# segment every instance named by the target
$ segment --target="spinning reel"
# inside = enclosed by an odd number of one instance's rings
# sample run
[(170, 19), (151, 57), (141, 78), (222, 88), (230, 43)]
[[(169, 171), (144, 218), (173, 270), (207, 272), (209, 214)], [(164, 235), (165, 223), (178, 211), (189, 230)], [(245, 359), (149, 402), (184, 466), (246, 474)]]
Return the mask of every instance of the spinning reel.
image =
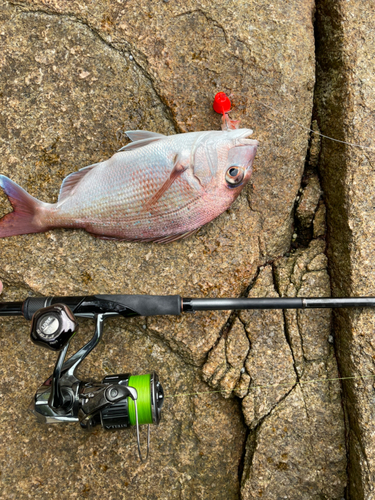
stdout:
[[(95, 333), (90, 341), (69, 358), (65, 360), (70, 340), (75, 334), (78, 328), (75, 317), (67, 305), (59, 303), (37, 310), (32, 318), (31, 331), (31, 340), (38, 345), (60, 353), (52, 375), (39, 387), (29, 408), (41, 423), (79, 422), (83, 429), (90, 430), (100, 423), (105, 430), (118, 429), (136, 426), (138, 453), (141, 461), (147, 460), (150, 446), (150, 424), (159, 424), (164, 397), (163, 390), (155, 372), (144, 375), (119, 374), (106, 376), (101, 383), (80, 381), (75, 374), (79, 365), (95, 347), (102, 336), (104, 319), (117, 314), (112, 312), (99, 313), (95, 315), (96, 323)], [(139, 428), (141, 424), (148, 424), (147, 443), (147, 454), (145, 459), (142, 458), (140, 443)]]

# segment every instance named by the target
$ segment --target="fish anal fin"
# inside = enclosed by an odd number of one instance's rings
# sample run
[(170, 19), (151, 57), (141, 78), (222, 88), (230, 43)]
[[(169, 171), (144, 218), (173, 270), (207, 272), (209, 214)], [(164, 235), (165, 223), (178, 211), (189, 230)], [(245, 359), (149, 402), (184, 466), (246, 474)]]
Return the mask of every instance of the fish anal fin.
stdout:
[(166, 237), (162, 237), (151, 240), (147, 240), (150, 242), (154, 242), (160, 244), (164, 244), (169, 243), (183, 239), (184, 239), (195, 234), (200, 228), (182, 233), (171, 235)]
[(170, 187), (176, 179), (180, 177), (180, 176), (188, 167), (187, 165), (183, 165), (180, 161), (178, 153), (176, 155), (174, 161), (174, 165), (169, 177), (160, 188), (145, 205), (145, 209), (148, 210), (161, 198)]
[(98, 239), (103, 240), (108, 240), (127, 241), (126, 239), (119, 237), (114, 237), (116, 236), (110, 237), (112, 236), (106, 236), (102, 235), (89, 231), (87, 231), (89, 234)]
[(152, 243), (164, 244), (169, 243), (183, 239), (193, 235), (201, 228), (198, 228), (193, 230), (181, 233), (164, 236), (157, 237), (153, 238), (133, 238), (104, 236), (87, 230), (88, 233), (97, 238), (103, 240), (112, 240), (129, 242)]
[(87, 167), (85, 167), (76, 172), (74, 172), (66, 177), (63, 181), (58, 198), (58, 203), (64, 200), (73, 193), (74, 188), (78, 185), (82, 178), (86, 176), (92, 169), (99, 164), (94, 164)]

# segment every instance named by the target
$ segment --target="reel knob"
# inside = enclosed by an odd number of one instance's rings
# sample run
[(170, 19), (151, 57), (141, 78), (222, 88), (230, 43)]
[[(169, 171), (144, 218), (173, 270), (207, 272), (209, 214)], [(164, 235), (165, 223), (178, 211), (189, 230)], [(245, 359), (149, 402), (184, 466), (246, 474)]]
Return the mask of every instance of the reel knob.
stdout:
[(33, 315), (30, 335), (31, 341), (37, 345), (44, 347), (56, 352), (61, 350), (67, 345), (78, 329), (78, 325), (72, 312), (65, 304), (56, 304), (51, 306), (40, 309)]

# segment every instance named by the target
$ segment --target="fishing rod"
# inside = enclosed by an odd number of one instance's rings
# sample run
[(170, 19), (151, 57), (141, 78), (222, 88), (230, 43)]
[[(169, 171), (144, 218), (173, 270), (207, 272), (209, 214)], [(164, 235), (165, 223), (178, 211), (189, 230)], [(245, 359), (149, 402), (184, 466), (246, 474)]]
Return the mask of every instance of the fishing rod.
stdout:
[[(83, 381), (77, 378), (76, 371), (79, 365), (96, 346), (102, 337), (104, 321), (109, 317), (121, 316), (125, 317), (168, 315), (218, 310), (291, 309), (366, 307), (375, 307), (375, 297), (333, 298), (324, 297), (306, 298), (183, 298), (179, 295), (158, 296), (154, 295), (106, 295), (99, 294), (85, 296), (29, 297), (22, 302), (0, 302), (0, 316), (22, 316), (31, 322), (30, 336), (33, 343), (59, 353), (53, 373), (38, 389), (29, 408), (39, 421), (43, 423), (79, 422), (83, 429), (90, 430), (98, 424), (108, 430), (122, 429), (132, 426), (136, 427), (138, 452), (141, 461), (147, 460), (150, 447), (150, 424), (159, 425), (164, 398), (163, 388), (155, 372), (143, 375), (121, 374), (108, 375), (101, 382)], [(95, 320), (95, 331), (93, 337), (73, 355), (65, 360), (70, 341), (79, 328), (76, 318), (91, 318)], [(139, 425), (148, 424), (147, 439), (147, 452), (145, 460), (141, 451)]]
[(334, 298), (330, 297), (304, 298), (275, 297), (269, 298), (183, 298), (179, 295), (105, 295), (100, 294), (87, 296), (31, 297), (22, 302), (0, 302), (0, 316), (22, 316), (29, 321), (39, 309), (61, 303), (70, 308), (75, 317), (94, 318), (97, 314), (108, 313), (125, 317), (165, 315), (179, 315), (183, 313), (191, 313), (200, 311), (219, 310), (281, 309), (337, 308), (360, 307), (375, 307), (375, 297), (358, 297), (348, 298), (344, 297)]

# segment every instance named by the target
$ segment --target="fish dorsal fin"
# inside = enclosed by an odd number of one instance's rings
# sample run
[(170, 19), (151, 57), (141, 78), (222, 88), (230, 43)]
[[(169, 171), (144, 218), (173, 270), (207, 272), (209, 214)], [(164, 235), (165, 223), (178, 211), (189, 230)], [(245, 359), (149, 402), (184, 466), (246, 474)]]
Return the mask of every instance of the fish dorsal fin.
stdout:
[(157, 133), (149, 131), (140, 130), (137, 130), (133, 131), (126, 131), (125, 133), (132, 142), (139, 141), (139, 140), (163, 138), (166, 137), (164, 134)]
[(130, 150), (145, 146), (150, 143), (157, 141), (166, 137), (165, 135), (153, 132), (140, 130), (133, 131), (129, 131), (125, 132), (128, 138), (133, 142), (121, 148), (119, 151)]
[(58, 202), (62, 201), (72, 194), (74, 187), (78, 185), (82, 178), (95, 167), (99, 164), (97, 163), (92, 165), (85, 167), (76, 172), (74, 172), (66, 177), (63, 181), (58, 198)]

